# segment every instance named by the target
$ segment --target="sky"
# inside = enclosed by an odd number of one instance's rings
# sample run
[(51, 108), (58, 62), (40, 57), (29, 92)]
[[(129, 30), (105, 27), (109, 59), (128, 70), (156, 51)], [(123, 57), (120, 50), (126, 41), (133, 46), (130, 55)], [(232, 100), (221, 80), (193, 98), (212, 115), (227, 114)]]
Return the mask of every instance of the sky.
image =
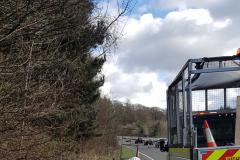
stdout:
[[(125, 102), (130, 102), (136, 104), (141, 104), (150, 107), (155, 107), (166, 108), (166, 92), (167, 88), (181, 68), (185, 64), (188, 59), (195, 58), (229, 55), (234, 55), (239, 47), (240, 37), (240, 18), (239, 14), (240, 6), (240, 1), (232, 0), (135, 0), (131, 14), (124, 15), (119, 23), (119, 27), (122, 31), (122, 36), (118, 42), (118, 45), (113, 54), (109, 56), (103, 68), (103, 72), (105, 75), (105, 83), (101, 90), (102, 94), (114, 100)], [(117, 14), (117, 5), (113, 1), (109, 1), (108, 9), (111, 15)]]

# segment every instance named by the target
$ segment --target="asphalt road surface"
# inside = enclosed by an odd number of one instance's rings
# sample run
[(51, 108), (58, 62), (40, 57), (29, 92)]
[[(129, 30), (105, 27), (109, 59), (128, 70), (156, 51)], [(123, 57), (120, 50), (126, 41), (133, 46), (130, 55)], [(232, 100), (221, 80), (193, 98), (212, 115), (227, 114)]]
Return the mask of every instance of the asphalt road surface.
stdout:
[[(154, 145), (146, 146), (145, 146), (141, 144), (139, 144), (139, 153), (145, 158), (140, 160), (167, 160), (167, 152), (160, 152), (160, 149), (159, 148), (155, 148)], [(136, 147), (137, 148), (135, 144), (125, 144), (125, 146), (136, 151)]]

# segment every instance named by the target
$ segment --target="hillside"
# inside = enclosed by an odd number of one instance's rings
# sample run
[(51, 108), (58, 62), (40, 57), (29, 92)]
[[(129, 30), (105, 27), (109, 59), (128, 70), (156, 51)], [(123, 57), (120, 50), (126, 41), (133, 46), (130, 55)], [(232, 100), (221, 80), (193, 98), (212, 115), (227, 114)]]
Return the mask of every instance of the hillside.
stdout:
[(113, 102), (105, 98), (104, 99), (100, 99), (97, 103), (98, 113), (98, 119), (101, 126), (108, 123), (114, 123), (114, 125), (113, 126), (109, 125), (109, 127), (114, 127), (117, 131), (116, 135), (138, 136), (151, 136), (153, 137), (166, 136), (166, 116), (165, 111), (160, 109), (156, 107), (150, 108), (139, 104), (123, 103), (116, 101)]

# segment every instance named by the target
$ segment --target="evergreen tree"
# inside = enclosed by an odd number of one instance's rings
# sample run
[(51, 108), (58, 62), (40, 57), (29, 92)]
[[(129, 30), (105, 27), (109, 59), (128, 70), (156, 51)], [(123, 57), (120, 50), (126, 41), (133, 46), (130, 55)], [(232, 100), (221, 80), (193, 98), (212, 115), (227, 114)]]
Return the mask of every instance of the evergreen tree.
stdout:
[(74, 140), (92, 136), (96, 127), (96, 111), (92, 104), (99, 98), (99, 88), (104, 84), (104, 78), (101, 74), (101, 70), (105, 61), (105, 57), (94, 56), (93, 53), (98, 47), (110, 43), (112, 36), (109, 32), (109, 24), (106, 19), (99, 17), (94, 18), (93, 14), (96, 7), (92, 0), (41, 0), (37, 1), (29, 0), (18, 0), (4, 1), (0, 1), (0, 84), (0, 95), (1, 99), (0, 104), (0, 145), (2, 158), (22, 159), (24, 157), (29, 159), (33, 159), (43, 155), (40, 151), (42, 145), (47, 143), (53, 140), (48, 135), (55, 137), (54, 140), (68, 138)]

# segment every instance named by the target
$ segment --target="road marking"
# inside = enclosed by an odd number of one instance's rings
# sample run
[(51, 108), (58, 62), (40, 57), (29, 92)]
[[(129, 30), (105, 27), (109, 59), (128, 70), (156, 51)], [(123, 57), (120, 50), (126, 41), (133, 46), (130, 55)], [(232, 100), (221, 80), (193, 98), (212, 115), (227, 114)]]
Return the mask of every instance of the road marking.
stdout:
[(139, 152), (139, 153), (148, 158), (151, 160), (155, 160), (154, 159), (145, 154), (141, 152)]
[[(143, 153), (139, 151), (139, 153), (151, 160), (155, 160), (154, 159)], [(125, 147), (130, 149), (136, 151), (136, 150), (130, 147), (124, 145)]]

